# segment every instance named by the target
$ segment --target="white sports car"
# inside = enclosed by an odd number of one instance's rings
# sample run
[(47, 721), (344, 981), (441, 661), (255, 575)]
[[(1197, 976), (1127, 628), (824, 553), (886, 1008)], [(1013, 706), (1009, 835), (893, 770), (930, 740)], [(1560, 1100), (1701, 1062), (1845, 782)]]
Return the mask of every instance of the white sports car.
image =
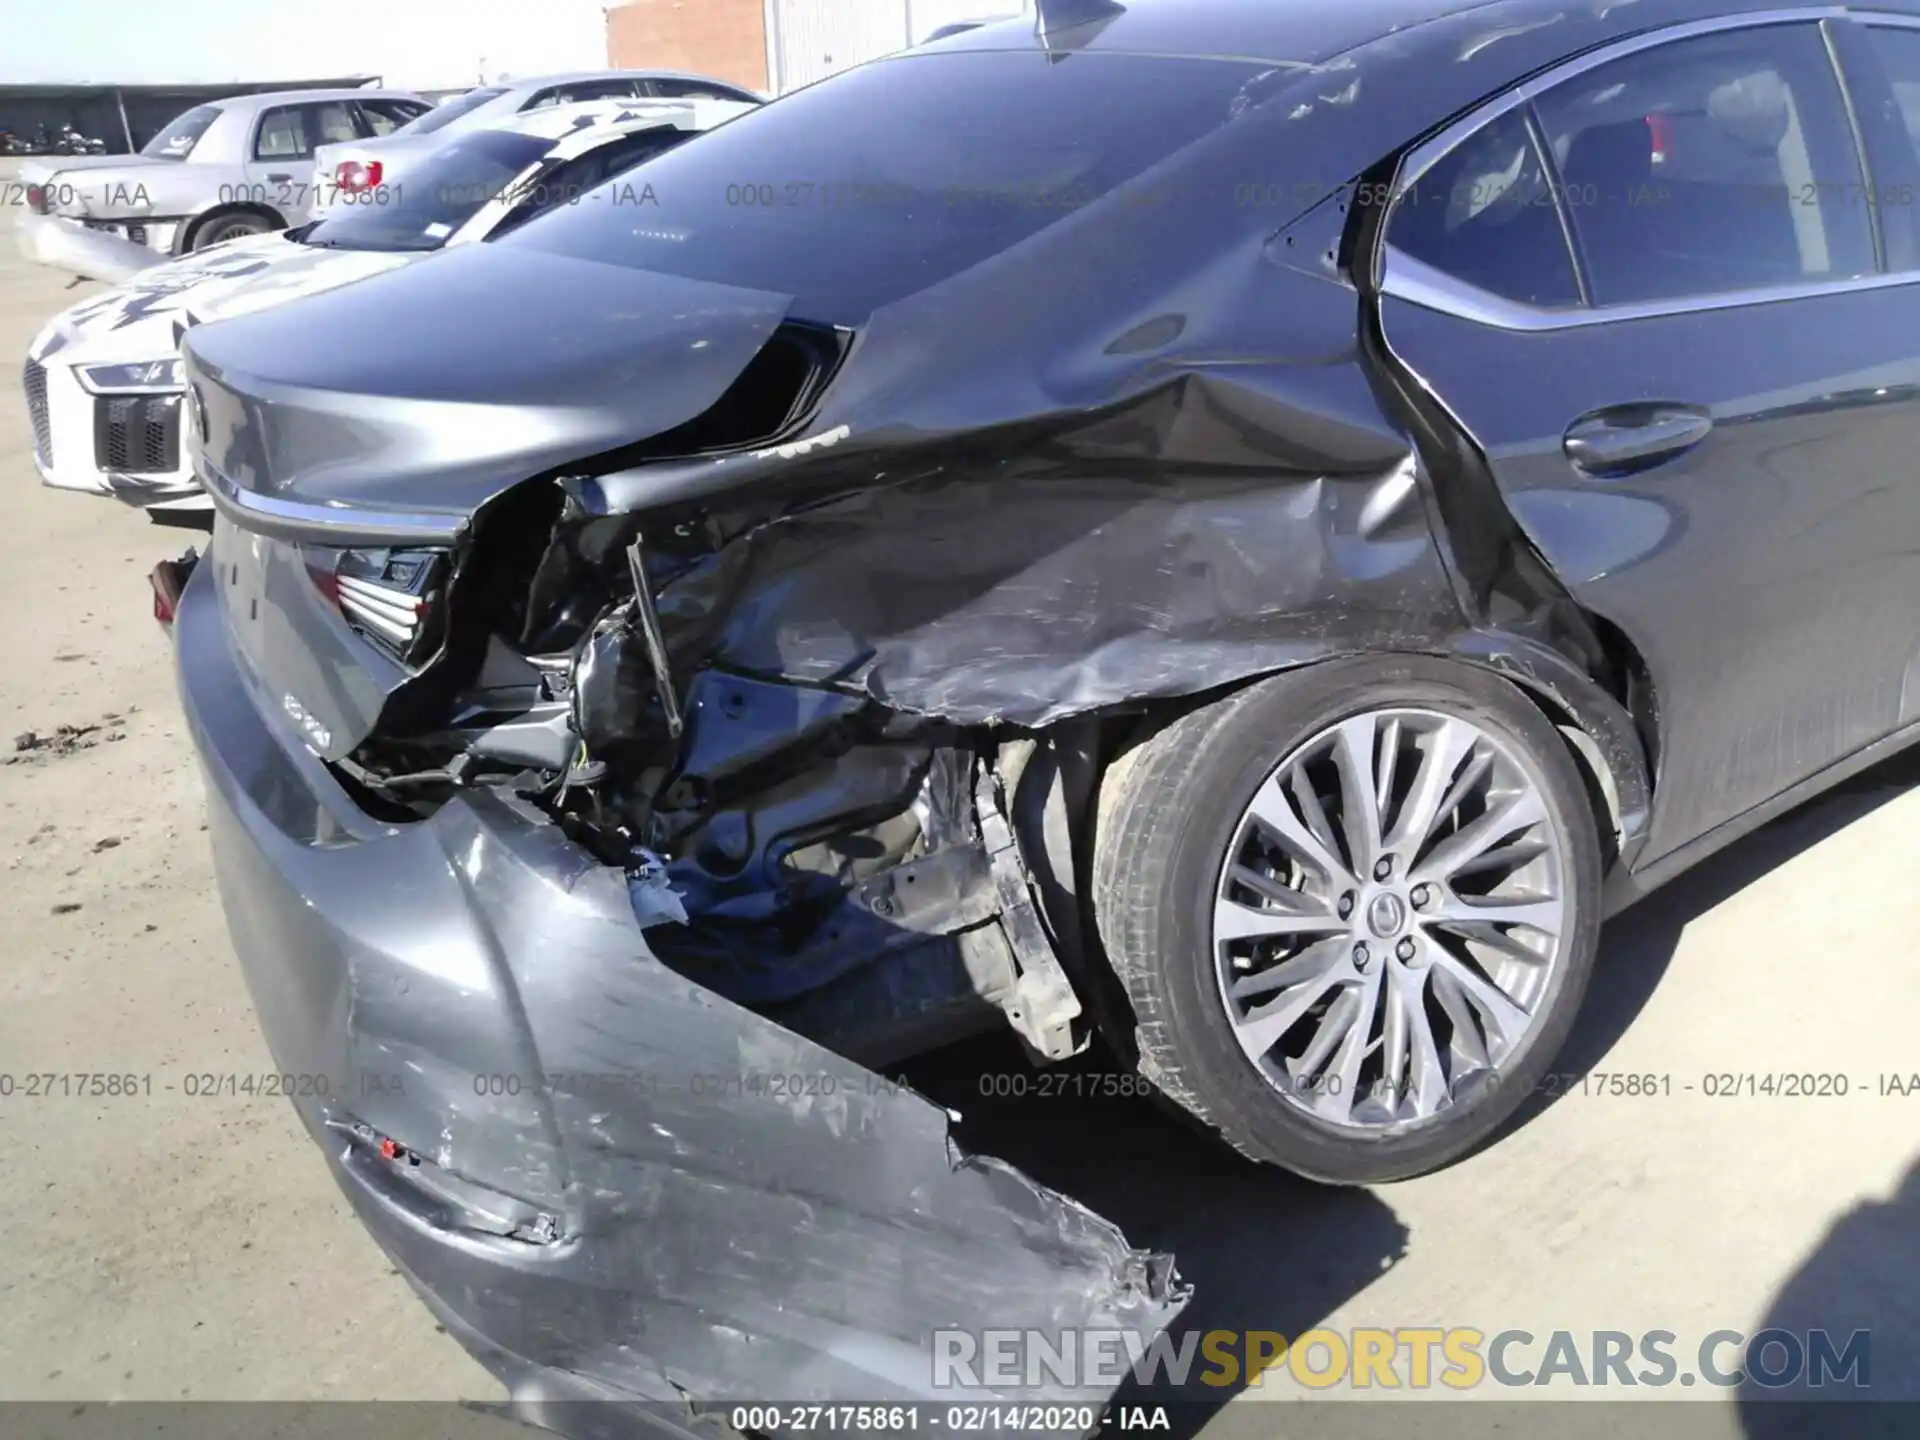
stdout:
[(182, 458), (180, 337), (191, 326), (264, 309), (420, 260), (435, 251), (496, 237), (559, 205), (646, 205), (646, 191), (637, 181), (607, 182), (687, 138), (754, 107), (746, 102), (696, 99), (591, 102), (542, 110), (469, 134), (439, 150), (404, 182), (301, 228), (224, 243), (180, 260), (144, 269), (125, 283), (75, 305), (47, 325), (29, 347), (23, 380), (33, 429), (35, 466), (49, 486), (119, 497), (164, 523), (205, 525), (212, 509)]

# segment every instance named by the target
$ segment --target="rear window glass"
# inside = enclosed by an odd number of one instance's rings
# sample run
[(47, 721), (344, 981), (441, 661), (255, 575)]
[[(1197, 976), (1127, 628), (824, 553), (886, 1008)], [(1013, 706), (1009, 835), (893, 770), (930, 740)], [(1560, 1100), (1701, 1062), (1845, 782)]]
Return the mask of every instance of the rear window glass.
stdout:
[(793, 295), (797, 317), (845, 324), (1000, 254), (1138, 178), (1175, 152), (1220, 128), (1275, 91), (1273, 67), (1243, 61), (1088, 54), (1059, 58), (1036, 52), (954, 52), (884, 60), (842, 73), (748, 113), (648, 163), (645, 201), (564, 208), (506, 240), (577, 258)]
[(448, 142), (410, 170), (403, 184), (371, 191), (355, 200), (348, 196), (302, 238), (303, 243), (330, 248), (377, 250), (435, 250), (489, 201), (507, 192), (513, 181), (551, 149), (553, 141), (511, 132), (483, 130)]
[(393, 133), (398, 136), (416, 136), (435, 133), (455, 120), (506, 92), (504, 87), (482, 87), (452, 98), (429, 110)]
[(149, 158), (186, 159), (195, 145), (221, 113), (220, 106), (205, 105), (191, 109), (176, 118), (142, 147), (141, 154)]

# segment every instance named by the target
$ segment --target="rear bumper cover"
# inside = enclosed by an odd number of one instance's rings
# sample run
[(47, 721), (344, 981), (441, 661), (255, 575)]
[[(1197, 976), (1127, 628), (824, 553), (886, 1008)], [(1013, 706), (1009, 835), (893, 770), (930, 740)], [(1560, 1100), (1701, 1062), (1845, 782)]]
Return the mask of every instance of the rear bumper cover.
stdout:
[[(422, 823), (387, 827), (358, 810), (322, 764), (296, 741), (233, 648), (218, 596), (219, 542), (183, 594), (175, 629), (183, 704), (207, 777), (209, 826), (230, 933), (286, 1089), (364, 1224), (457, 1336), (530, 1408), (555, 1397), (613, 1396), (656, 1401), (960, 1399), (936, 1386), (935, 1329), (1159, 1332), (1185, 1303), (1168, 1258), (1133, 1250), (1113, 1225), (996, 1161), (961, 1155), (948, 1141), (948, 1116), (915, 1095), (694, 985), (658, 963), (644, 943), (624, 875), (599, 865), (513, 798), (477, 791)], [(1016, 1399), (1104, 1401), (1048, 1380)]]
[(92, 228), (68, 217), (22, 212), (16, 219), (16, 239), (20, 252), (29, 261), (112, 284), (120, 283), (169, 258), (167, 245), (171, 240), (173, 226), (165, 227), (166, 243), (151, 240), (144, 246), (122, 234)]

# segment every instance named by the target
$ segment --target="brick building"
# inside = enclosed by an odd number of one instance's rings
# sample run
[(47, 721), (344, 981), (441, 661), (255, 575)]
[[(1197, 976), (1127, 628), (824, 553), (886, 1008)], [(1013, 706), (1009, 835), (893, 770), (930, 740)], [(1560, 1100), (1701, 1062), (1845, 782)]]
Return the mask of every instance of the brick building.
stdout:
[(772, 94), (788, 91), (834, 72), (918, 43), (940, 26), (957, 21), (1031, 13), (1032, 0), (626, 0), (606, 10), (608, 64), (620, 67), (677, 69), (707, 74)]

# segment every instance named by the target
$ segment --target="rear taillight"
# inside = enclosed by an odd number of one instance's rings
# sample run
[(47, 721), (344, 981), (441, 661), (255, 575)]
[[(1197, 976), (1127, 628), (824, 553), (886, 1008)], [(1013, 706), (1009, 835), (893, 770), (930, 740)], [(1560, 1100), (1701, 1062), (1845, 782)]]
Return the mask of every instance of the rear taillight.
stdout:
[(162, 626), (170, 627), (176, 618), (180, 597), (198, 560), (197, 552), (190, 548), (178, 561), (160, 561), (149, 574), (149, 581), (153, 595), (153, 615)]
[(352, 627), (403, 660), (411, 658), (424, 637), (431, 643), (430, 613), (439, 590), (446, 558), (439, 552), (405, 551), (313, 551), (308, 552), (307, 570), (314, 585)]
[(25, 188), (24, 197), (28, 209), (34, 213), (44, 215), (50, 213), (50, 209), (46, 187), (31, 183)]
[(335, 183), (339, 189), (352, 193), (361, 193), (377, 187), (381, 182), (383, 174), (383, 164), (378, 160), (367, 162), (347, 160), (336, 166)]

